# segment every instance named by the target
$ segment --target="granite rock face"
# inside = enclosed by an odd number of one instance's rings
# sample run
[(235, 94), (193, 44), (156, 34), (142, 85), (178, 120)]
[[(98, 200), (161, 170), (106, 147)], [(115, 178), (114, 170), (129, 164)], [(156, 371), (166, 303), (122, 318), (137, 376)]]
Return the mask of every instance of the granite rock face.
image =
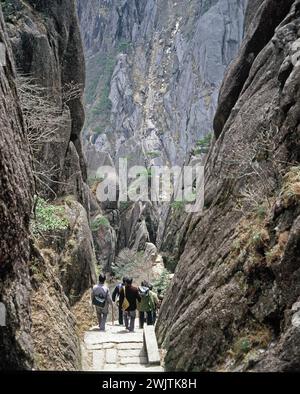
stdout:
[(166, 365), (168, 370), (277, 371), (294, 371), (300, 369), (299, 348), (299, 258), (299, 163), (300, 155), (299, 132), (299, 67), (297, 61), (300, 21), (299, 16), (300, 2), (264, 0), (256, 10), (249, 2), (247, 28), (244, 41), (236, 58), (229, 68), (222, 85), (215, 122), (215, 134), (217, 139), (207, 158), (206, 169), (205, 209), (203, 213), (193, 215), (188, 226), (187, 234), (173, 281), (161, 308), (157, 329), (159, 340), (167, 350)]
[(120, 157), (127, 157), (129, 162), (135, 164), (183, 164), (198, 139), (212, 131), (212, 121), (216, 106), (218, 93), (225, 69), (237, 51), (242, 40), (244, 16), (247, 0), (191, 1), (135, 1), (78, 0), (78, 10), (85, 50), (88, 74), (85, 98), (87, 106), (87, 120), (85, 126), (85, 137), (100, 151), (108, 151), (114, 161)]
[[(55, 1), (51, 2), (36, 0), (26, 1), (12, 0), (5, 9), (6, 23), (18, 71), (21, 74), (34, 79), (34, 83), (45, 89), (45, 94), (51, 98), (56, 105), (64, 114), (65, 121), (58, 128), (56, 133), (43, 147), (39, 159), (48, 169), (53, 168), (53, 176), (43, 177), (43, 182), (47, 184), (49, 188), (41, 187), (41, 192), (46, 193), (52, 199), (65, 193), (60, 182), (67, 183), (73, 190), (73, 194), (78, 195), (80, 202), (85, 203), (82, 193), (83, 186), (78, 184), (86, 181), (86, 166), (82, 152), (81, 131), (84, 121), (84, 112), (82, 102), (82, 93), (84, 88), (85, 74), (85, 64), (76, 11), (73, 0), (66, 0), (62, 2)], [(71, 100), (66, 101), (64, 97), (70, 84), (78, 88), (79, 94)], [(70, 160), (74, 166), (70, 171), (69, 166)], [(82, 179), (78, 177), (78, 166)], [(70, 175), (66, 180), (66, 174)]]
[(0, 261), (0, 302), (4, 304), (6, 309), (6, 327), (0, 327), (0, 369), (19, 369), (24, 367), (29, 368), (33, 365), (32, 350), (30, 307), (31, 288), (28, 265), (29, 255), (29, 221), (32, 204), (34, 187), (28, 142), (24, 130), (23, 120), (15, 83), (15, 69), (13, 63), (13, 58), (6, 31), (1, 10), (0, 11), (0, 39), (1, 45), (0, 86), (0, 201), (0, 236), (1, 240)]
[[(76, 333), (82, 321), (76, 321), (73, 310), (81, 309), (81, 304), (85, 305), (87, 315), (92, 307), (86, 304), (86, 293), (97, 280), (95, 270), (95, 255), (93, 241), (86, 212), (82, 205), (73, 197), (69, 196), (56, 202), (63, 211), (68, 223), (68, 229), (52, 232), (37, 240), (32, 248), (30, 272), (33, 290), (32, 295), (32, 335), (34, 346), (35, 369), (42, 370), (52, 370), (77, 371), (81, 369), (81, 360), (80, 339)], [(90, 323), (94, 322), (92, 316), (90, 316)]]
[[(87, 292), (96, 281), (94, 248), (89, 219), (90, 208), (93, 208), (90, 191), (86, 183), (86, 166), (82, 151), (81, 132), (84, 121), (82, 98), (85, 65), (75, 5), (73, 0), (55, 1), (27, 1), (11, 0), (3, 5), (7, 33), (3, 33), (4, 23), (1, 15), (1, 40), (7, 47), (7, 67), (1, 67), (1, 156), (1, 194), (1, 228), (3, 232), (1, 248), (1, 300), (7, 307), (7, 327), (1, 333), (1, 368), (79, 370), (81, 361), (78, 331), (72, 309), (80, 310), (80, 303), (86, 304)], [(18, 74), (32, 79), (39, 89), (32, 92), (45, 101), (44, 94), (51, 105), (55, 106), (57, 113), (64, 121), (59, 124), (50, 140), (45, 141), (37, 153), (29, 136), (29, 128), (25, 126), (26, 112), (18, 95), (22, 96), (23, 82), (15, 75), (13, 63), (17, 66)], [(37, 221), (37, 205), (32, 203), (34, 192), (48, 200), (45, 214), (52, 223), (48, 229), (35, 233), (28, 223)], [(66, 224), (63, 229), (56, 230), (51, 216), (56, 209), (60, 212), (61, 218)], [(47, 172), (43, 173), (43, 182), (40, 182), (37, 163), (47, 170), (55, 167), (55, 175), (47, 176)], [(66, 100), (66, 94), (70, 92), (70, 86), (76, 87), (76, 94)], [(7, 46), (8, 41), (13, 49)]]

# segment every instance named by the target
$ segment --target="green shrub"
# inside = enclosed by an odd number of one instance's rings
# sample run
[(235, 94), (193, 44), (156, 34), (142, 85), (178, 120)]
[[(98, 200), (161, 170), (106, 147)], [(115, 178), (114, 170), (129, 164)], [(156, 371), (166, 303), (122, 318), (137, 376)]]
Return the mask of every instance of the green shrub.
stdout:
[(117, 52), (120, 53), (128, 53), (130, 50), (132, 45), (129, 41), (123, 40), (121, 40), (117, 45)]
[(244, 338), (240, 338), (236, 343), (234, 348), (235, 352), (238, 356), (240, 356), (247, 353), (251, 350), (252, 346), (252, 344), (249, 338), (245, 337)]
[(54, 231), (67, 230), (69, 223), (65, 215), (65, 211), (63, 207), (50, 204), (50, 203), (39, 197), (36, 197), (35, 204), (35, 213), (34, 218), (31, 222), (31, 229), (34, 235), (45, 232)]
[(162, 293), (162, 295), (164, 295), (169, 287), (171, 282), (170, 276), (170, 272), (166, 269), (164, 269), (159, 279), (154, 282), (154, 287), (156, 290), (161, 289)]
[(171, 203), (171, 208), (175, 211), (182, 211), (184, 209), (185, 205), (184, 201), (175, 201)]
[(257, 211), (256, 211), (258, 218), (262, 220), (266, 218), (267, 214), (267, 207), (265, 205), (261, 205), (257, 207)]
[(193, 153), (197, 155), (200, 154), (204, 154), (208, 153), (212, 138), (212, 133), (209, 133), (206, 135), (201, 139), (196, 142), (196, 146), (193, 151)]
[(110, 222), (109, 221), (106, 217), (102, 216), (98, 216), (91, 224), (91, 228), (92, 232), (96, 232), (97, 231), (102, 227), (108, 227), (110, 226)]
[(89, 186), (92, 187), (99, 182), (101, 182), (105, 179), (104, 178), (100, 176), (95, 175), (93, 176), (89, 176), (87, 181)]
[(102, 134), (104, 131), (102, 127), (100, 126), (96, 126), (95, 128), (94, 126), (93, 132), (98, 135)]
[(160, 157), (160, 152), (156, 151), (150, 151), (145, 154), (151, 159), (154, 159)]
[(259, 326), (253, 329), (248, 334), (244, 335), (237, 339), (233, 346), (231, 354), (235, 360), (239, 360), (245, 358), (245, 356), (251, 352), (255, 349), (266, 349), (269, 345), (272, 340), (272, 333), (269, 328), (263, 326), (259, 327)]
[(133, 203), (132, 201), (122, 201), (119, 203), (119, 207), (120, 211), (124, 211), (128, 209)]

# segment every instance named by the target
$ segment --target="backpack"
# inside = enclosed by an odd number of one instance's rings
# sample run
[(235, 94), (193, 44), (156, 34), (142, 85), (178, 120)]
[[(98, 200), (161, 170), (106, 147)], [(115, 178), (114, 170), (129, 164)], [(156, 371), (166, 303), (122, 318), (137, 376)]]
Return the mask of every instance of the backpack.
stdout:
[(106, 302), (108, 294), (108, 290), (107, 289), (105, 297), (102, 293), (98, 295), (93, 295), (93, 302), (92, 300), (93, 305), (98, 306), (96, 307), (101, 307), (101, 308), (105, 307)]
[(141, 298), (144, 298), (149, 296), (149, 288), (144, 286), (139, 286), (138, 289), (138, 293)]

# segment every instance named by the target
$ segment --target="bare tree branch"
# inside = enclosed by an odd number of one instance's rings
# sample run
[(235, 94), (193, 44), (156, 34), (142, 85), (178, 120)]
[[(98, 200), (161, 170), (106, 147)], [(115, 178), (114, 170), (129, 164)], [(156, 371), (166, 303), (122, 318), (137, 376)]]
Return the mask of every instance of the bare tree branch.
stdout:
[(37, 185), (40, 185), (42, 189), (47, 189), (56, 196), (55, 192), (51, 186), (53, 183), (60, 184), (66, 184), (57, 180), (57, 176), (59, 169), (56, 165), (48, 168), (42, 157), (43, 148), (50, 143), (61, 142), (60, 131), (63, 126), (68, 122), (69, 118), (68, 111), (65, 110), (65, 105), (71, 101), (80, 97), (82, 92), (82, 87), (78, 84), (71, 82), (65, 85), (62, 90), (62, 102), (58, 102), (53, 96), (49, 94), (49, 90), (38, 84), (33, 77), (18, 74), (18, 83), (17, 84), (27, 137), (33, 154), (33, 170)]

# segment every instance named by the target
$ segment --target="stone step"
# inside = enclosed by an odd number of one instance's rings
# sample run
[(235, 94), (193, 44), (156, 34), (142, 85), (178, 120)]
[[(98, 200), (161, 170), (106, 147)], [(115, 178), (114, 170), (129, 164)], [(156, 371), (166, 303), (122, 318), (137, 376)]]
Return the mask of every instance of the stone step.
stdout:
[[(84, 339), (84, 343), (82, 344), (83, 370), (90, 371), (107, 371), (116, 372), (120, 371), (135, 372), (162, 372), (163, 370), (156, 358), (156, 348), (157, 344), (153, 337), (154, 331), (154, 327), (146, 327), (144, 331), (136, 327), (135, 333), (130, 333), (117, 325), (107, 324), (107, 328), (106, 332), (102, 332), (96, 327), (85, 333)], [(149, 365), (149, 355), (151, 364), (153, 365)]]

